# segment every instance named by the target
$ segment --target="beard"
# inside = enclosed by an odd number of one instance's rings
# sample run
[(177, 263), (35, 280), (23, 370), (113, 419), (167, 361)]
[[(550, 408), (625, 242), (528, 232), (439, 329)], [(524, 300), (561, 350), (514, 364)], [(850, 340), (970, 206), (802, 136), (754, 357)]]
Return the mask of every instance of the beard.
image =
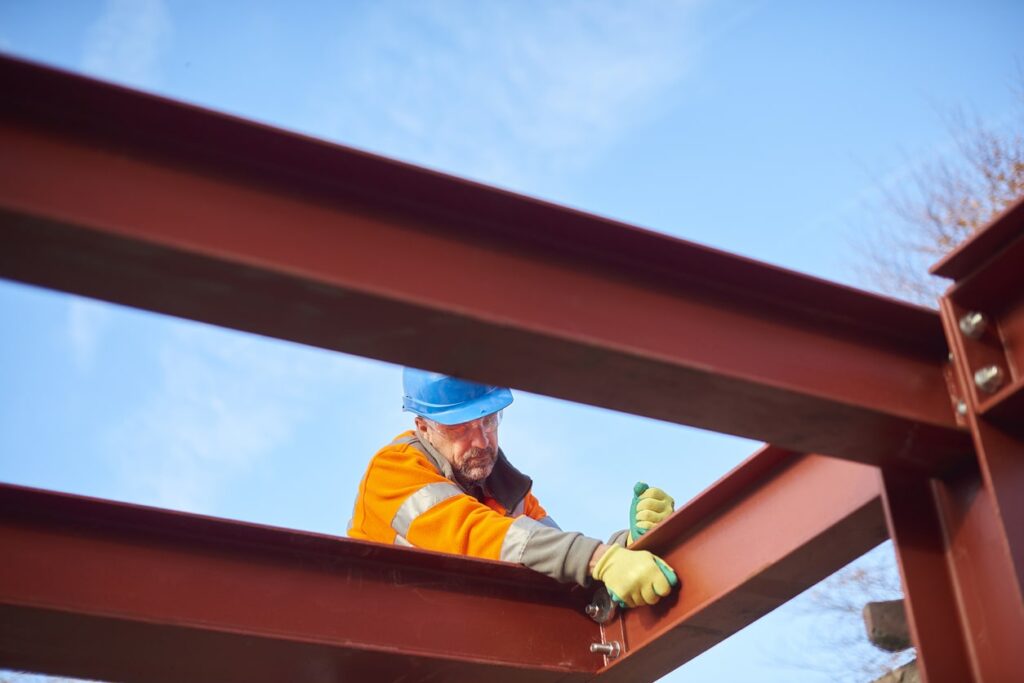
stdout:
[(490, 475), (496, 462), (496, 448), (490, 447), (486, 448), (473, 448), (466, 452), (460, 465), (452, 468), (458, 479), (462, 482), (469, 484), (479, 484)]

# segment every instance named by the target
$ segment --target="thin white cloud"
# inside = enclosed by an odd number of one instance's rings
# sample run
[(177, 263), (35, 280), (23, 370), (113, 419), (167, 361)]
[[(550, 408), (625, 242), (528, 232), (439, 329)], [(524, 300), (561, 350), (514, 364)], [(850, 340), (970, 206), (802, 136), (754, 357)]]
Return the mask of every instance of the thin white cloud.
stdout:
[(106, 0), (102, 13), (89, 29), (82, 54), (81, 68), (88, 73), (107, 79), (138, 87), (152, 87), (159, 82), (159, 61), (169, 42), (172, 26), (169, 12), (161, 0)]
[(110, 429), (106, 440), (115, 472), (122, 478), (127, 498), (156, 505), (197, 512), (216, 513), (218, 493), (233, 476), (241, 475), (289, 443), (297, 428), (318, 409), (312, 404), (330, 394), (333, 387), (360, 382), (360, 376), (378, 371), (379, 365), (341, 355), (303, 349), (277, 342), (182, 321), (169, 321), (170, 333), (158, 351), (160, 370), (149, 397)]
[(640, 3), (586, 2), (514, 4), (454, 2), (374, 5), (341, 34), (336, 77), (314, 92), (314, 121), (305, 126), (339, 140), (418, 163), (509, 186), (529, 185), (534, 177), (584, 165), (596, 151), (614, 143), (622, 133), (667, 105), (692, 63), (692, 52), (698, 42), (696, 17), (699, 1), (686, 0), (678, 2)]
[(81, 372), (88, 372), (94, 365), (97, 353), (104, 334), (110, 323), (111, 312), (108, 304), (84, 298), (72, 297), (68, 309), (67, 328), (69, 341), (76, 368)]

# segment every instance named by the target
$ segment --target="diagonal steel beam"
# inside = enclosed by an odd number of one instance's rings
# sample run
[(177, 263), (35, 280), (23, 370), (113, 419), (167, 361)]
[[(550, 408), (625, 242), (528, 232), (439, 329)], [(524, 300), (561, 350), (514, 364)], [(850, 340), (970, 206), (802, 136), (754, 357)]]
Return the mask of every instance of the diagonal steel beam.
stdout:
[(653, 608), (629, 611), (616, 623), (604, 629), (604, 638), (621, 642), (626, 654), (608, 666), (597, 679), (603, 683), (655, 680), (778, 607), (885, 540), (888, 536), (881, 501), (881, 482), (877, 468), (816, 455), (801, 455), (773, 447), (765, 447), (644, 537), (634, 547), (655, 551), (680, 571), (681, 592)]
[(587, 681), (602, 663), (588, 648), (598, 637), (598, 627), (583, 614), (584, 594), (518, 566), (228, 521), (0, 484), (0, 666), (103, 680), (247, 682), (350, 680), (385, 681)]
[(875, 463), (894, 463), (930, 472), (943, 471), (969, 451), (969, 438), (954, 418), (943, 374), (946, 352), (938, 317), (933, 313), (637, 228), (215, 113), (6, 58), (0, 70), (0, 276), (183, 317), (403, 364), (425, 367), (567, 399), (776, 443), (783, 447)]

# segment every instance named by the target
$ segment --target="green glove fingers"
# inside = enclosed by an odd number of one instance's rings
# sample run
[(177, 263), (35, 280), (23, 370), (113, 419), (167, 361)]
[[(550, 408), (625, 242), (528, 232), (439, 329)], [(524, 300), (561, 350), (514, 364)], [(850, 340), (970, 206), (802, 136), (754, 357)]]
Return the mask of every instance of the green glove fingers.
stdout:
[[(653, 556), (658, 567), (667, 580), (670, 587), (675, 587), (679, 585), (679, 580), (677, 575), (673, 569), (669, 567), (666, 563), (656, 556)], [(629, 606), (613, 591), (608, 588), (611, 599), (621, 608), (626, 608)]]
[(623, 607), (634, 607), (656, 604), (661, 598), (670, 594), (673, 586), (678, 585), (678, 578), (673, 570), (659, 558), (647, 551), (633, 551), (617, 546), (611, 546), (594, 567), (593, 578), (604, 582), (613, 600)]
[(637, 511), (637, 507), (639, 503), (639, 497), (649, 488), (647, 484), (642, 482), (637, 482), (634, 487), (634, 493), (630, 507), (629, 532), (629, 540), (630, 544), (640, 537), (647, 529), (642, 529), (638, 526)]
[(633, 543), (648, 530), (668, 517), (674, 510), (674, 501), (669, 495), (659, 488), (649, 487), (646, 483), (638, 482), (634, 487), (634, 494), (630, 509), (630, 525), (629, 544)]
[(674, 587), (679, 585), (679, 580), (677, 575), (674, 570), (670, 567), (662, 560), (655, 555), (655, 561), (658, 566), (668, 581), (670, 586)]

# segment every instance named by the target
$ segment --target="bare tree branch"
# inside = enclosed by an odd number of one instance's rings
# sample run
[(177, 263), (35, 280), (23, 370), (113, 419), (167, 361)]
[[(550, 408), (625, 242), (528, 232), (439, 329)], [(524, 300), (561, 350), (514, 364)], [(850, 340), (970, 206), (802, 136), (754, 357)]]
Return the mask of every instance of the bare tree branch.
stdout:
[(878, 219), (862, 248), (864, 259), (860, 274), (864, 281), (894, 296), (934, 307), (946, 283), (927, 274), (928, 267), (988, 223), (1011, 204), (1024, 196), (1024, 74), (1022, 70), (1017, 82), (1018, 110), (1012, 121), (1003, 125), (989, 124), (960, 110), (951, 111), (945, 118), (954, 152), (939, 159), (914, 165), (907, 182), (897, 187), (883, 187), (880, 204), (874, 208)]

